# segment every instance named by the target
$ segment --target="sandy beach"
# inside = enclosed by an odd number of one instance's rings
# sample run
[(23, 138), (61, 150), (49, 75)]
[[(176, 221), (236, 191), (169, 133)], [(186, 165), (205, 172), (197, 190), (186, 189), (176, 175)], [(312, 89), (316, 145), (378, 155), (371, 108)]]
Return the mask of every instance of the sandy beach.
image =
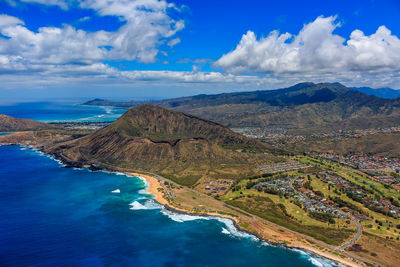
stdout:
[[(283, 241), (291, 240), (290, 245), (282, 243), (286, 247), (294, 249), (299, 249), (307, 252), (307, 251), (342, 264), (346, 266), (366, 266), (359, 262), (347, 257), (342, 257), (338, 255), (330, 253), (330, 252), (316, 248), (304, 242), (300, 241), (300, 237), (294, 237), (292, 233), (283, 233), (276, 230), (268, 227), (264, 224), (254, 223), (255, 229), (256, 227), (258, 233), (261, 233), (257, 237), (269, 243), (276, 244), (276, 242), (273, 242), (264, 236), (275, 236), (277, 240)], [(142, 177), (147, 180), (148, 184), (147, 191), (155, 197), (156, 201), (170, 209), (181, 212), (189, 214), (193, 214), (193, 212), (177, 207), (173, 206), (164, 196), (163, 187), (158, 179), (152, 176), (144, 174), (130, 172), (127, 174), (134, 176), (138, 176)], [(209, 213), (205, 212), (201, 214), (196, 213), (196, 215), (216, 216), (233, 220), (240, 231), (249, 232), (247, 229), (243, 229), (239, 226), (242, 221), (241, 218), (221, 214)]]
[(166, 198), (165, 200), (163, 193), (160, 189), (162, 189), (162, 187), (159, 181), (154, 177), (148, 175), (130, 172), (127, 174), (134, 176), (138, 176), (142, 177), (147, 180), (147, 181), (149, 184), (148, 188), (146, 189), (149, 193), (153, 195), (157, 201), (158, 202), (163, 205), (167, 205), (169, 204), (167, 200)]

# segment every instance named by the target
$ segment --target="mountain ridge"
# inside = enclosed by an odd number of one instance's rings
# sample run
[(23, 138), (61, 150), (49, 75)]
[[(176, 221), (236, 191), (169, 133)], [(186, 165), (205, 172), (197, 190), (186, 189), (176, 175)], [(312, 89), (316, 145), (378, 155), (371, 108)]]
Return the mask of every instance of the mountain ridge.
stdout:
[(51, 127), (48, 124), (28, 119), (16, 118), (7, 115), (1, 114), (0, 115), (0, 132), (17, 131), (35, 130), (43, 128), (47, 128)]
[(199, 95), (158, 101), (151, 104), (179, 111), (222, 124), (229, 127), (283, 127), (298, 133), (311, 133), (323, 130), (330, 131), (340, 129), (358, 129), (380, 127), (387, 127), (400, 125), (400, 99), (385, 99), (363, 93), (338, 83), (317, 83), (300, 83), (290, 87), (274, 90), (264, 90), (245, 92), (226, 93), (214, 95)]
[(395, 99), (400, 97), (400, 90), (398, 89), (394, 89), (386, 87), (384, 88), (379, 88), (361, 87), (353, 87), (351, 88), (369, 95), (374, 95), (381, 98), (390, 99)]
[[(257, 164), (273, 161), (277, 159), (268, 153), (271, 149), (269, 145), (259, 142), (236, 133), (221, 125), (178, 112), (150, 105), (143, 105), (133, 108), (128, 111), (115, 122), (87, 136), (50, 147), (48, 152), (68, 160), (75, 166), (82, 166), (86, 164), (103, 164), (124, 167), (142, 171), (150, 171), (165, 176), (182, 184), (191, 185), (203, 177), (241, 177), (258, 173), (255, 168)], [(158, 133), (167, 133), (162, 135)]]

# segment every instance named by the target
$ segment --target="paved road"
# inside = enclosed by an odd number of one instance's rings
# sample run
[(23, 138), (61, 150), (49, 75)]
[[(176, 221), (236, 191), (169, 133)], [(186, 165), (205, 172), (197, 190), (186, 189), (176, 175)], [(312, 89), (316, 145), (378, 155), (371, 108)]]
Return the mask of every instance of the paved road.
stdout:
[(340, 251), (342, 251), (346, 248), (353, 244), (361, 237), (363, 229), (361, 224), (360, 223), (358, 219), (353, 216), (349, 214), (347, 214), (351, 220), (355, 223), (357, 228), (357, 232), (355, 236), (351, 239), (345, 243), (338, 247), (339, 252)]

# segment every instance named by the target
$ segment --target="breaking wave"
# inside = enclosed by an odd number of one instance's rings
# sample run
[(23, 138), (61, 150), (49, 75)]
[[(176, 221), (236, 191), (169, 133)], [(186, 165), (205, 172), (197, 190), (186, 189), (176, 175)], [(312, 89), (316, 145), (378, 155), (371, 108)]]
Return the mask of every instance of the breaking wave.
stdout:
[(154, 199), (147, 199), (143, 204), (138, 201), (135, 201), (129, 204), (131, 210), (150, 210), (163, 209), (163, 207), (162, 205), (157, 203)]
[(308, 260), (314, 265), (318, 267), (342, 267), (343, 265), (334, 262), (328, 259), (318, 256), (315, 254), (298, 249), (292, 249), (292, 250), (297, 252), (302, 255), (300, 256)]
[(235, 226), (234, 222), (230, 219), (216, 217), (212, 219), (215, 219), (225, 224), (225, 227), (222, 228), (222, 233), (227, 234), (234, 237), (250, 239), (253, 241), (259, 241), (259, 239), (255, 236), (245, 232), (241, 231)]
[(184, 222), (198, 220), (209, 220), (210, 217), (200, 216), (193, 215), (180, 213), (175, 212), (165, 209), (164, 209), (160, 212), (170, 218), (171, 220), (182, 223)]

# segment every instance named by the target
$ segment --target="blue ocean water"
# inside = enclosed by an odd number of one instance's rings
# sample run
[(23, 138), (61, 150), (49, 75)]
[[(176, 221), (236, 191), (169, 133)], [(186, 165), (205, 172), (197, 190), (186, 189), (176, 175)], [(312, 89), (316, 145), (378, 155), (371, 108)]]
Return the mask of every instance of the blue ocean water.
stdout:
[[(19, 146), (0, 146), (0, 266), (336, 266), (333, 262), (299, 251), (271, 246), (237, 230), (231, 221), (224, 219), (198, 217), (173, 213), (164, 209), (145, 191), (146, 183), (141, 179), (120, 174), (104, 172), (93, 172), (86, 169), (63, 168), (58, 162), (36, 151), (23, 148)], [(46, 121), (96, 121), (112, 120), (123, 114), (123, 110), (55, 103), (28, 103), (0, 106), (0, 114)], [(112, 193), (118, 189), (121, 193)]]
[[(0, 266), (330, 266), (334, 264), (322, 258), (313, 257), (302, 252), (267, 245), (246, 234), (238, 232), (229, 220), (202, 219), (194, 216), (175, 214), (166, 210), (158, 204), (144, 191), (145, 183), (138, 178), (107, 172), (94, 172), (84, 169), (62, 168), (59, 163), (39, 152), (15, 146), (1, 146), (0, 154)], [(120, 193), (112, 193), (115, 189), (120, 189)]]
[(23, 103), (4, 103), (0, 104), (0, 114), (5, 114), (13, 117), (31, 119), (46, 122), (54, 122), (73, 121), (84, 122), (91, 121), (95, 122), (108, 121), (114, 121), (127, 110), (113, 107), (99, 106), (87, 106), (74, 103), (52, 102), (25, 102)]

